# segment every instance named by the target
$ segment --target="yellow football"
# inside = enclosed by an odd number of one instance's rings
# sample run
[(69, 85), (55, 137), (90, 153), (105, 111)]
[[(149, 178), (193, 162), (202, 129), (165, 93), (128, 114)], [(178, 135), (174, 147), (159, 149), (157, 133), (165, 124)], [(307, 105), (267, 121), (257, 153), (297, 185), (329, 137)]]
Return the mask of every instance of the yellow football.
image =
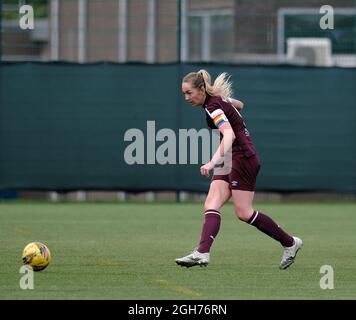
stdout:
[(22, 260), (23, 264), (30, 267), (35, 271), (40, 271), (45, 269), (49, 264), (51, 260), (51, 255), (50, 251), (46, 245), (40, 242), (32, 242), (28, 244), (27, 244), (23, 250), (22, 256)]

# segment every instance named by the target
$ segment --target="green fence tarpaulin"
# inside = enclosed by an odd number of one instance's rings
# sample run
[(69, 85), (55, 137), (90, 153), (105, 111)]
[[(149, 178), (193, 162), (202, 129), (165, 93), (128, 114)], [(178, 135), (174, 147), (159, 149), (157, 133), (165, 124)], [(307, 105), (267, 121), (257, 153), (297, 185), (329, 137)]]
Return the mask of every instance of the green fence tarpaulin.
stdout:
[[(181, 91), (181, 79), (186, 73), (205, 68), (214, 76), (225, 71), (231, 74), (234, 85), (235, 96), (244, 101), (245, 107), (242, 113), (262, 161), (262, 165), (257, 184), (257, 190), (276, 191), (323, 191), (356, 192), (356, 70), (352, 68), (321, 68), (282, 66), (184, 65), (175, 64), (159, 65), (102, 63), (89, 65), (62, 63), (2, 63), (0, 70), (0, 189), (73, 190), (124, 190), (128, 191), (169, 190), (206, 191), (210, 181), (199, 174), (200, 163), (190, 164), (188, 151), (188, 164), (182, 164), (179, 158), (179, 130), (206, 128), (203, 109), (192, 107), (184, 101)], [(125, 150), (137, 140), (125, 141), (124, 136), (128, 133), (141, 132), (144, 140), (141, 145), (144, 156), (144, 164), (129, 165), (125, 158)], [(168, 159), (176, 159), (176, 163), (158, 164), (155, 158), (165, 145), (174, 143), (164, 152)], [(164, 136), (166, 132), (175, 134), (175, 145), (172, 137)], [(148, 123), (155, 126), (148, 131)]]

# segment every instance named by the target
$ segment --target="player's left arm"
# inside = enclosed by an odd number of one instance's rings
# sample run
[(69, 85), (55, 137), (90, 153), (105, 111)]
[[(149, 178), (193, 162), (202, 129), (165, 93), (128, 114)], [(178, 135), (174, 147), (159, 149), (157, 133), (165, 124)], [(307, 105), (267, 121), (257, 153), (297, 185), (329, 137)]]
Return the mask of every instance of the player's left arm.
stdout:
[(223, 137), (216, 152), (214, 154), (211, 160), (200, 168), (201, 174), (205, 176), (209, 176), (209, 171), (213, 169), (214, 168), (216, 164), (220, 163), (222, 159), (224, 159), (225, 156), (228, 151), (231, 150), (233, 142), (234, 141), (236, 137), (230, 124), (227, 120), (218, 127), (218, 128)]
[(229, 150), (231, 150), (233, 142), (236, 138), (233, 130), (229, 122), (224, 122), (219, 128), (220, 133), (224, 136), (223, 137), (221, 141), (217, 150), (213, 156), (211, 160), (214, 164), (215, 165), (224, 157)]

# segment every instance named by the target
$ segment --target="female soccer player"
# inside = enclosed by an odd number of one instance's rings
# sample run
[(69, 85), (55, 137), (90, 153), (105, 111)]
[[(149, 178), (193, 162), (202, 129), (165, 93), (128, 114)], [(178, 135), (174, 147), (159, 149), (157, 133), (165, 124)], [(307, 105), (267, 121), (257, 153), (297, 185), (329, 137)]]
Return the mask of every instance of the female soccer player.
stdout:
[(220, 209), (232, 196), (236, 216), (241, 220), (251, 225), (281, 243), (284, 249), (282, 259), (280, 263), (280, 269), (286, 269), (294, 262), (297, 252), (303, 246), (300, 238), (291, 236), (283, 230), (267, 215), (259, 211), (254, 210), (253, 203), (256, 179), (260, 168), (260, 163), (257, 153), (243, 119), (239, 112), (243, 107), (243, 103), (238, 100), (231, 98), (232, 92), (231, 83), (227, 74), (223, 73), (218, 76), (212, 86), (210, 74), (205, 70), (187, 74), (182, 80), (182, 90), (186, 100), (193, 106), (202, 106), (205, 111), (207, 124), (210, 128), (220, 130), (220, 145), (210, 162), (200, 167), (200, 173), (205, 176), (209, 176), (210, 170), (214, 171), (208, 194), (204, 204), (205, 218), (202, 228), (199, 246), (191, 254), (175, 260), (178, 265), (189, 267), (198, 265), (207, 266), (210, 260), (210, 248), (219, 231), (221, 218)]

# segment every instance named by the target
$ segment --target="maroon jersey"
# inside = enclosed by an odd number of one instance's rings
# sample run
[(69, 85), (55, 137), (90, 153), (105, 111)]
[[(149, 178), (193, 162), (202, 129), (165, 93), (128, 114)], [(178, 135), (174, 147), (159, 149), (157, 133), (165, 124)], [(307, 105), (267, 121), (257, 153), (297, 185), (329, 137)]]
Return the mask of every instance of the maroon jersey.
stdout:
[[(218, 129), (222, 124), (226, 122), (230, 123), (236, 137), (233, 143), (232, 148), (232, 152), (245, 155), (246, 157), (250, 157), (257, 153), (243, 119), (241, 115), (237, 109), (227, 100), (219, 96), (212, 96), (208, 95), (204, 103), (203, 107), (206, 113), (206, 118), (208, 126), (212, 129)], [(220, 135), (221, 139), (223, 137)]]

